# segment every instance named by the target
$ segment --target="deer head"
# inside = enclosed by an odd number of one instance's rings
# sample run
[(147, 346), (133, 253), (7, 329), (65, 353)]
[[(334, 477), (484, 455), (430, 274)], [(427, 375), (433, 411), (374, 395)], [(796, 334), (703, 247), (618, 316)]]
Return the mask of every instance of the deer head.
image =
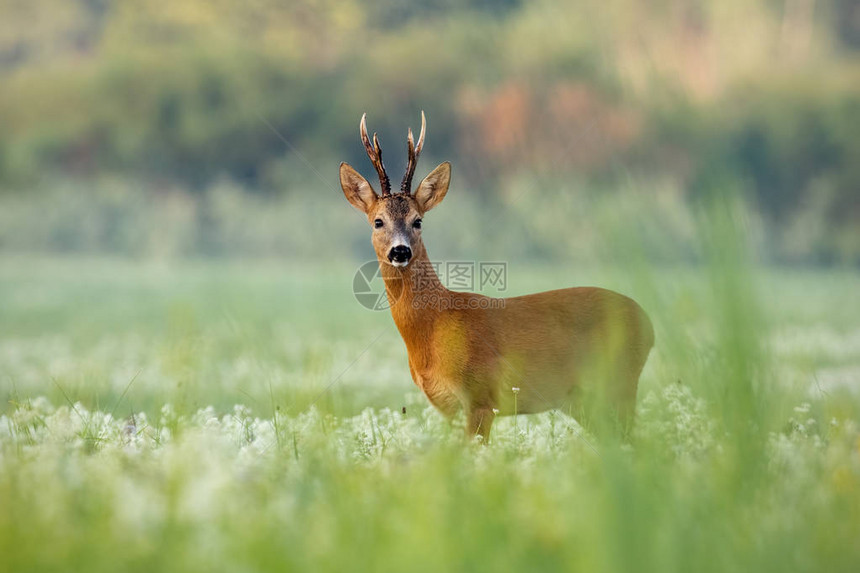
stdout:
[(371, 140), (368, 136), (366, 125), (366, 113), (362, 117), (360, 123), (360, 135), (366, 151), (379, 177), (380, 193), (376, 193), (368, 181), (352, 167), (346, 163), (340, 164), (340, 180), (343, 192), (350, 203), (365, 214), (372, 229), (372, 242), (379, 261), (397, 267), (406, 267), (416, 254), (425, 254), (421, 236), (422, 219), (425, 213), (440, 203), (445, 196), (449, 187), (451, 168), (450, 163), (443, 162), (421, 181), (413, 194), (412, 181), (418, 158), (423, 147), (426, 128), (426, 121), (422, 110), (422, 125), (417, 145), (409, 128), (407, 140), (408, 161), (406, 172), (402, 180), (399, 193), (392, 193), (390, 181), (383, 164), (381, 148), (376, 132)]

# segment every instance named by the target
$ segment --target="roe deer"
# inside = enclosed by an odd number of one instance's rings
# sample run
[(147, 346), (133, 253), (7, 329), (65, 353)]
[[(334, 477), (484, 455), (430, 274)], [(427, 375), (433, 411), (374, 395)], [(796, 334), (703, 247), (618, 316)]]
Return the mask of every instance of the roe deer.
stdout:
[(450, 419), (463, 407), (467, 418), (467, 433), (487, 439), (496, 414), (533, 413), (553, 408), (565, 409), (589, 429), (600, 430), (609, 424), (626, 432), (633, 418), (639, 376), (655, 340), (650, 319), (636, 302), (618, 293), (595, 287), (570, 288), (502, 299), (446, 289), (434, 271), (421, 237), (422, 217), (444, 199), (450, 185), (451, 167), (447, 161), (439, 165), (412, 191), (412, 178), (424, 141), (426, 122), (422, 111), (422, 128), (416, 144), (410, 128), (407, 139), (408, 165), (398, 193), (392, 193), (377, 135), (368, 138), (365, 113), (360, 122), (360, 138), (379, 176), (380, 194), (376, 193), (369, 182), (347, 163), (340, 164), (340, 181), (347, 200), (366, 215), (372, 229), (372, 243), (379, 262), (395, 324), (405, 342), (412, 379), (434, 406)]

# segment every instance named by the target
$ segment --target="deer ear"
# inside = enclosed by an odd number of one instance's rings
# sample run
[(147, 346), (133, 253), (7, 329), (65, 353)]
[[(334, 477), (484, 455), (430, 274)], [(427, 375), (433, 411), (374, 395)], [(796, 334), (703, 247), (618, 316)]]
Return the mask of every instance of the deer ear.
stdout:
[(378, 197), (367, 180), (352, 167), (348, 164), (344, 162), (340, 166), (340, 181), (344, 195), (349, 202), (356, 208), (363, 212), (367, 213), (371, 209), (378, 199)]
[(449, 186), (451, 174), (451, 164), (448, 162), (443, 162), (432, 171), (419, 185), (414, 194), (416, 200), (424, 212), (428, 211), (440, 203), (447, 193)]

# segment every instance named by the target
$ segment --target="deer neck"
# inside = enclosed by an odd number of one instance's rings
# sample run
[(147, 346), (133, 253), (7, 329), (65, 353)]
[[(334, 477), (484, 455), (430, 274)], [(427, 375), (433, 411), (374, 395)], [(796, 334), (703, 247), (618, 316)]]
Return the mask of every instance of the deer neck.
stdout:
[(380, 261), (381, 273), (384, 280), (393, 318), (405, 342), (411, 359), (429, 352), (434, 323), (445, 306), (441, 301), (449, 297), (451, 292), (442, 284), (430, 261), (425, 249), (422, 245), (415, 250), (413, 259), (407, 267), (394, 267), (386, 261)]

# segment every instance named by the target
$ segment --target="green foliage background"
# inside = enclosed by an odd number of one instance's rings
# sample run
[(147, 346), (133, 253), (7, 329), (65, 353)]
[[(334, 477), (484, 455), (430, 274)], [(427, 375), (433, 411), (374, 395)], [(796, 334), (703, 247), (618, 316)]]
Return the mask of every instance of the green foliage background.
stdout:
[[(422, 170), (438, 160), (454, 161), (456, 192), (470, 197), (461, 222), (488, 237), (481, 225), (489, 209), (504, 223), (506, 253), (557, 258), (585, 256), (586, 250), (535, 235), (555, 224), (539, 196), (562, 197), (558, 210), (577, 222), (577, 245), (597, 239), (576, 220), (578, 208), (596, 199), (611, 213), (637, 197), (664, 221), (657, 257), (697, 257), (679, 246), (689, 241), (683, 221), (710, 194), (741, 190), (759, 227), (762, 253), (777, 261), (860, 262), (860, 82), (858, 9), (853, 1), (659, 1), (644, 5), (630, 0), (505, 2), (315, 0), (234, 2), (225, 0), (1, 0), (0, 29), (0, 249), (106, 251), (139, 255), (223, 254), (309, 256), (302, 236), (315, 232), (313, 225), (294, 226), (291, 211), (311, 208), (300, 196), (310, 196), (326, 205), (319, 215), (333, 221), (326, 202), (337, 195), (336, 166), (342, 159), (369, 170), (355, 130), (361, 112), (368, 112), (371, 128), (380, 132), (389, 168), (396, 178), (403, 169), (406, 125), (416, 126), (421, 108), (429, 115), (429, 135)], [(332, 224), (326, 231), (337, 239), (325, 247), (335, 251), (359, 242), (351, 227)], [(248, 228), (263, 212), (265, 234)]]

